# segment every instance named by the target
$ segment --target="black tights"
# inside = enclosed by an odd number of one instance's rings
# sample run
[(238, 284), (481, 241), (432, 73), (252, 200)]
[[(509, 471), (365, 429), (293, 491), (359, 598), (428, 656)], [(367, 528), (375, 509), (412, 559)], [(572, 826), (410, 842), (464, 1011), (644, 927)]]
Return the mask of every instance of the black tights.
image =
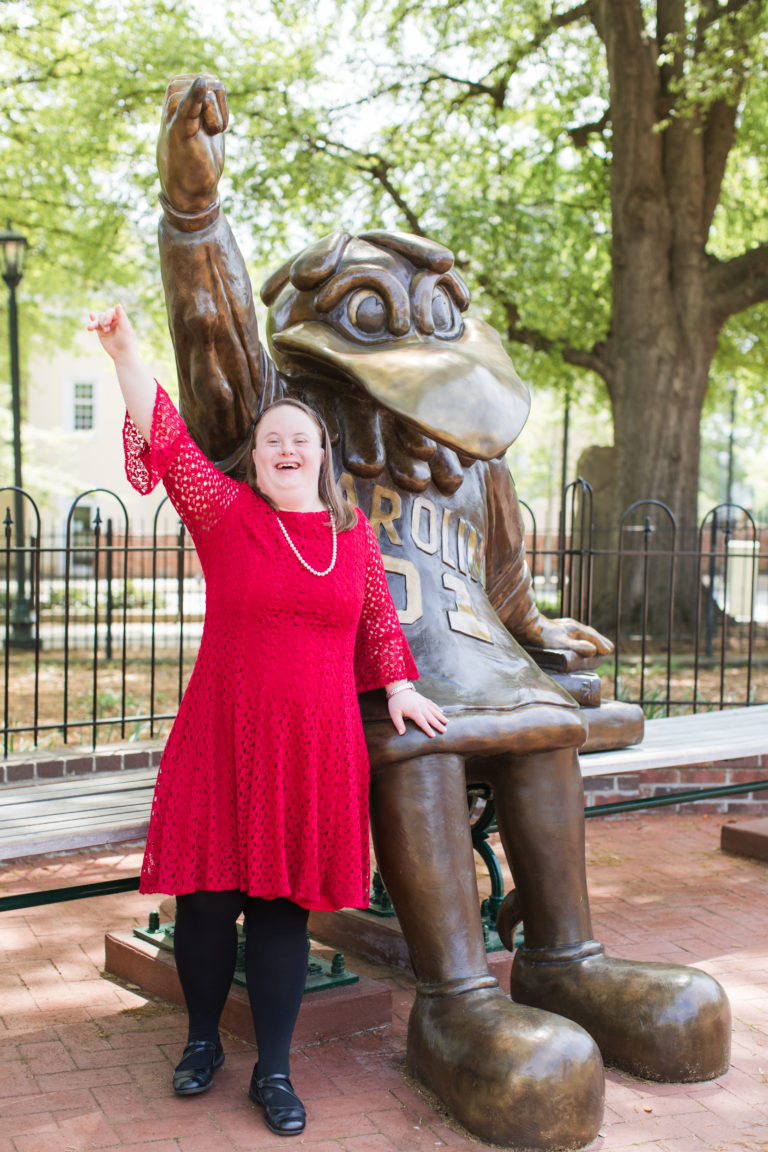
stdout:
[(189, 1016), (189, 1040), (218, 1040), (219, 1021), (233, 979), (237, 949), (236, 920), (244, 912), (246, 925), (245, 972), (257, 1043), (260, 1076), (289, 1072), (289, 1050), (305, 984), (308, 957), (307, 910), (285, 898), (270, 900), (249, 896), (237, 890), (195, 892), (177, 897), (174, 948), (177, 968)]

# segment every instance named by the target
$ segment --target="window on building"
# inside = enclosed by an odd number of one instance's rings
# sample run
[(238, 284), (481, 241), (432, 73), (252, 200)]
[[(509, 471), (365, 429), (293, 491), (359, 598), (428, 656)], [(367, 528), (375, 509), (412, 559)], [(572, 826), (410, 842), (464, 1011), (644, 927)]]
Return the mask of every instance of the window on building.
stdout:
[(75, 430), (90, 431), (94, 429), (94, 382), (75, 382), (73, 396), (73, 426)]

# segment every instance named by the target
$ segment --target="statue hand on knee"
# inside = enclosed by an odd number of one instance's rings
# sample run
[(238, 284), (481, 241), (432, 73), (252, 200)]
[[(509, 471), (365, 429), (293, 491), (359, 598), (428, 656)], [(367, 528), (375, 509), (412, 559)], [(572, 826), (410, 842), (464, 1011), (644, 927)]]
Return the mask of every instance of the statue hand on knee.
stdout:
[(531, 626), (522, 633), (516, 633), (516, 637), (522, 644), (537, 648), (560, 649), (571, 649), (583, 656), (607, 655), (613, 651), (614, 647), (613, 643), (591, 626), (583, 624), (571, 618), (550, 619), (539, 614)]

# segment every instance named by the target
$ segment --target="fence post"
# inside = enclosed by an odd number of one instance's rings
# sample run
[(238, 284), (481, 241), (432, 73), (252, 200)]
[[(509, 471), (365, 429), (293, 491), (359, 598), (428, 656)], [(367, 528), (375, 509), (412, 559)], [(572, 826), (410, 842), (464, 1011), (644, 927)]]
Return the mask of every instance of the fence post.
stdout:
[(113, 613), (113, 596), (112, 591), (113, 569), (113, 522), (111, 517), (107, 518), (106, 535), (106, 638), (105, 651), (107, 660), (111, 660), (113, 655), (112, 623)]
[(97, 506), (93, 527), (94, 537), (94, 626), (93, 649), (92, 688), (92, 742), (94, 749), (97, 743), (98, 697), (98, 661), (99, 587), (100, 548), (101, 534), (101, 519), (100, 510)]
[(712, 514), (710, 534), (710, 553), (708, 570), (709, 580), (706, 607), (705, 653), (707, 657), (711, 657), (713, 653), (714, 607), (715, 600), (716, 550), (718, 526), (718, 511), (716, 507)]
[(13, 522), (9, 508), (7, 508), (4, 522), (5, 534), (5, 573), (4, 582), (5, 600), (4, 623), (4, 757), (8, 757), (9, 747), (9, 730), (10, 726), (9, 707), (10, 653), (10, 603), (11, 599), (10, 588), (10, 561), (12, 528)]

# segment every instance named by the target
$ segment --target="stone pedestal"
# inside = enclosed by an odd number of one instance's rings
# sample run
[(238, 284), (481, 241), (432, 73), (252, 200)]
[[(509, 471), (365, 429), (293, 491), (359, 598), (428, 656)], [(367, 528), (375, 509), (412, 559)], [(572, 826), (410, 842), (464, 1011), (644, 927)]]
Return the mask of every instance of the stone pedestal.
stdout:
[[(390, 1024), (392, 1020), (392, 993), (387, 984), (362, 976), (357, 982), (343, 987), (311, 992), (304, 997), (293, 1039), (293, 1048), (321, 1041), (325, 1041)], [(105, 970), (128, 983), (136, 984), (145, 991), (177, 1004), (184, 1003), (172, 953), (134, 937), (131, 932), (114, 932), (105, 936)], [(222, 1018), (222, 1028), (246, 1040), (255, 1042), (247, 992), (243, 987), (233, 984)]]
[(723, 824), (721, 831), (721, 848), (725, 851), (763, 861), (768, 861), (768, 817), (764, 817), (732, 824)]
[[(309, 930), (313, 939), (345, 952), (353, 952), (380, 963), (406, 971), (412, 972), (406, 944), (397, 917), (382, 917), (359, 909), (346, 909), (339, 912), (311, 911), (309, 918)], [(508, 988), (512, 954), (504, 950), (488, 953), (488, 962), (491, 972), (499, 981), (502, 988)]]

